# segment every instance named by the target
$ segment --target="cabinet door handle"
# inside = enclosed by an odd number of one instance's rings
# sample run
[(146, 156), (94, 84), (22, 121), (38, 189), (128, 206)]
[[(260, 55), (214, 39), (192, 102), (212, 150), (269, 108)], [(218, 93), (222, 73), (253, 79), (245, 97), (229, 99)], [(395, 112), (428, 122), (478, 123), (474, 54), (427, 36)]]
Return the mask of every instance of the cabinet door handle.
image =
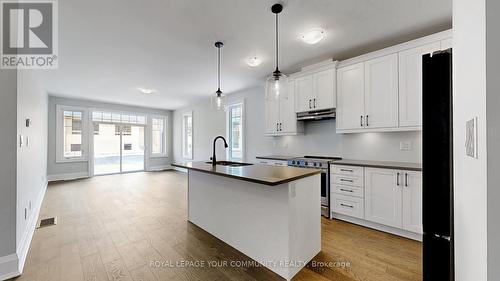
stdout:
[(311, 99), (309, 99), (309, 109), (311, 109), (312, 108), (311, 103)]
[(276, 123), (276, 131), (279, 131), (279, 125), (280, 124)]
[(405, 173), (405, 186), (408, 187), (409, 186), (408, 183), (408, 173)]
[(340, 205), (344, 207), (354, 208), (354, 206), (341, 203)]
[(313, 103), (313, 107), (316, 108), (316, 98), (314, 98)]
[(340, 181), (344, 182), (348, 182), (353, 183), (353, 180), (345, 179), (340, 179)]
[(397, 176), (397, 186), (400, 186), (400, 181), (399, 180), (400, 174), (398, 171)]
[(369, 115), (366, 115), (366, 125), (368, 128), (369, 124)]
[(360, 119), (360, 126), (363, 127), (363, 117), (361, 114)]
[(343, 189), (341, 188), (340, 190), (345, 192), (349, 192), (353, 193), (355, 191), (351, 190)]
[(353, 170), (349, 169), (340, 169), (340, 171), (347, 172), (355, 172)]
[(280, 121), (279, 126), (279, 130), (282, 131), (282, 123)]

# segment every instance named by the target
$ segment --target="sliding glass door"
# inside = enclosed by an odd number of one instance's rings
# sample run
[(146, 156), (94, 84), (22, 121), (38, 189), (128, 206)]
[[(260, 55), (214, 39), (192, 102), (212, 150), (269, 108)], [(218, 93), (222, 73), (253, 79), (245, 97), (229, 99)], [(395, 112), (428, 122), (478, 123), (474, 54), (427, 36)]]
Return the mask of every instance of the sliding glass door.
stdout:
[(141, 126), (121, 124), (105, 123), (94, 122), (94, 140), (93, 144), (94, 156), (94, 175), (99, 175), (121, 173), (125, 172), (144, 171), (145, 134), (145, 127)]

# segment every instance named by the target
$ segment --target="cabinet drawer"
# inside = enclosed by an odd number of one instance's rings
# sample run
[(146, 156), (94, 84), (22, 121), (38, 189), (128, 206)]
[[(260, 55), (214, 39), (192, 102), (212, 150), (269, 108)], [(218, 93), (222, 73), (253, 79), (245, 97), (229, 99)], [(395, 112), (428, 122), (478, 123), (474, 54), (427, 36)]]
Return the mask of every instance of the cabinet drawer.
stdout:
[(363, 198), (364, 196), (364, 188), (360, 187), (349, 186), (332, 184), (331, 187), (331, 192), (343, 195), (349, 196), (353, 196)]
[(332, 194), (332, 198), (331, 203), (332, 204), (331, 208), (333, 212), (359, 218), (364, 219), (364, 199), (356, 197), (347, 196), (336, 194)]
[(332, 174), (331, 177), (331, 182), (334, 184), (345, 185), (354, 186), (363, 187), (363, 178), (361, 177), (352, 176), (342, 175)]
[(363, 176), (363, 167), (355, 166), (345, 166), (335, 165), (331, 165), (330, 167), (331, 173), (344, 175), (359, 176)]

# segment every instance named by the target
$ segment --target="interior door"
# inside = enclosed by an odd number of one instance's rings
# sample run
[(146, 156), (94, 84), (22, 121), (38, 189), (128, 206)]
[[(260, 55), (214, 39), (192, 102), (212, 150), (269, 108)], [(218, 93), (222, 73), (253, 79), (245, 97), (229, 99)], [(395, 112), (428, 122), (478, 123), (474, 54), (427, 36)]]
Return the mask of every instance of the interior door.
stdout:
[(399, 53), (399, 125), (402, 127), (407, 127), (422, 126), (422, 56), (425, 54), (431, 53), (440, 49), (440, 42), (436, 42), (408, 50)]
[(295, 81), (296, 108), (295, 112), (304, 112), (309, 111), (313, 109), (312, 98), (313, 100), (313, 80), (312, 75), (308, 75), (296, 78)]
[(334, 91), (335, 73), (333, 69), (330, 69), (323, 71), (313, 74), (313, 87), (315, 96), (314, 109), (317, 110), (332, 108), (335, 108), (335, 100)]
[(337, 116), (336, 123), (337, 129), (359, 129), (363, 127), (364, 103), (364, 74), (364, 62), (337, 69)]
[(121, 146), (122, 168), (122, 172), (144, 171), (144, 153), (145, 149), (144, 136), (144, 126), (121, 125), (121, 132), (122, 142)]
[(390, 226), (400, 228), (402, 227), (402, 201), (401, 172), (395, 170), (387, 169), (365, 168), (365, 219), (371, 221)]
[(389, 55), (370, 60), (365, 62), (365, 127), (370, 128), (387, 128), (398, 127), (399, 123), (398, 104), (398, 54)]

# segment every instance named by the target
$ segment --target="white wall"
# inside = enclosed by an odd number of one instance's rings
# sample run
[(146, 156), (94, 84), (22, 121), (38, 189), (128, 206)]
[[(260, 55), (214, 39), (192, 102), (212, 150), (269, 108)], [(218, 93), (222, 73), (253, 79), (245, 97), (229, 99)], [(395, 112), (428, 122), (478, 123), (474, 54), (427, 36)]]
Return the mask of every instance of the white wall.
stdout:
[(170, 165), (172, 156), (171, 146), (172, 140), (172, 111), (139, 107), (97, 102), (88, 100), (81, 100), (56, 97), (50, 96), (48, 106), (48, 157), (47, 167), (49, 177), (64, 177), (64, 175), (88, 175), (88, 161), (65, 163), (56, 163), (56, 104), (84, 107), (85, 108), (95, 108), (131, 112), (161, 115), (167, 116), (167, 147), (169, 148), (168, 157), (156, 158), (149, 158), (151, 169), (159, 168), (163, 168)]
[(487, 201), (488, 225), (487, 232), (488, 238), (488, 280), (496, 280), (500, 278), (500, 225), (498, 217), (500, 213), (500, 175), (499, 171), (500, 163), (500, 150), (498, 146), (500, 143), (500, 82), (498, 78), (500, 77), (500, 20), (498, 17), (500, 10), (500, 1), (496, 0), (486, 0), (486, 7), (486, 84), (487, 142), (487, 149), (488, 155), (487, 159), (488, 187)]
[(2, 265), (2, 257), (15, 253), (16, 249), (16, 158), (16, 139), (17, 131), (16, 127), (17, 97), (17, 75), (16, 70), (2, 70), (0, 72), (0, 126), (2, 133), (0, 133), (0, 276), (5, 273), (4, 265)]
[[(22, 263), (28, 250), (28, 246), (31, 240), (31, 236), (35, 226), (39, 209), (44, 195), (46, 186), (47, 162), (47, 108), (48, 97), (44, 88), (42, 87), (39, 72), (35, 71), (18, 71), (17, 90), (17, 134), (23, 136), (25, 142), (22, 147), (17, 146), (17, 197), (16, 220), (17, 224), (16, 237), (16, 242), (17, 252), (20, 257)], [(25, 118), (29, 118), (33, 121), (30, 127), (26, 127)], [(29, 145), (25, 140), (29, 137)], [(25, 219), (25, 210), (26, 208), (27, 214)]]
[[(246, 120), (245, 155), (246, 161), (254, 162), (256, 156), (262, 156), (274, 154), (293, 156), (315, 155), (338, 156), (353, 159), (380, 160), (411, 162), (421, 162), (421, 132), (372, 133), (358, 134), (335, 134), (335, 120), (328, 120), (306, 123), (304, 135), (280, 137), (271, 137), (265, 136), (265, 121), (264, 86), (260, 86), (229, 95), (228, 98), (229, 102), (245, 99)], [(212, 152), (211, 144), (214, 137), (219, 134), (225, 136), (225, 113), (210, 109), (210, 99), (201, 100), (198, 104), (174, 112), (174, 161), (183, 161), (181, 153), (181, 114), (186, 111), (193, 111), (194, 125), (194, 143), (195, 161), (207, 160)], [(399, 141), (411, 141), (413, 145), (413, 151), (399, 151)], [(222, 151), (223, 147), (219, 146), (217, 151)]]

